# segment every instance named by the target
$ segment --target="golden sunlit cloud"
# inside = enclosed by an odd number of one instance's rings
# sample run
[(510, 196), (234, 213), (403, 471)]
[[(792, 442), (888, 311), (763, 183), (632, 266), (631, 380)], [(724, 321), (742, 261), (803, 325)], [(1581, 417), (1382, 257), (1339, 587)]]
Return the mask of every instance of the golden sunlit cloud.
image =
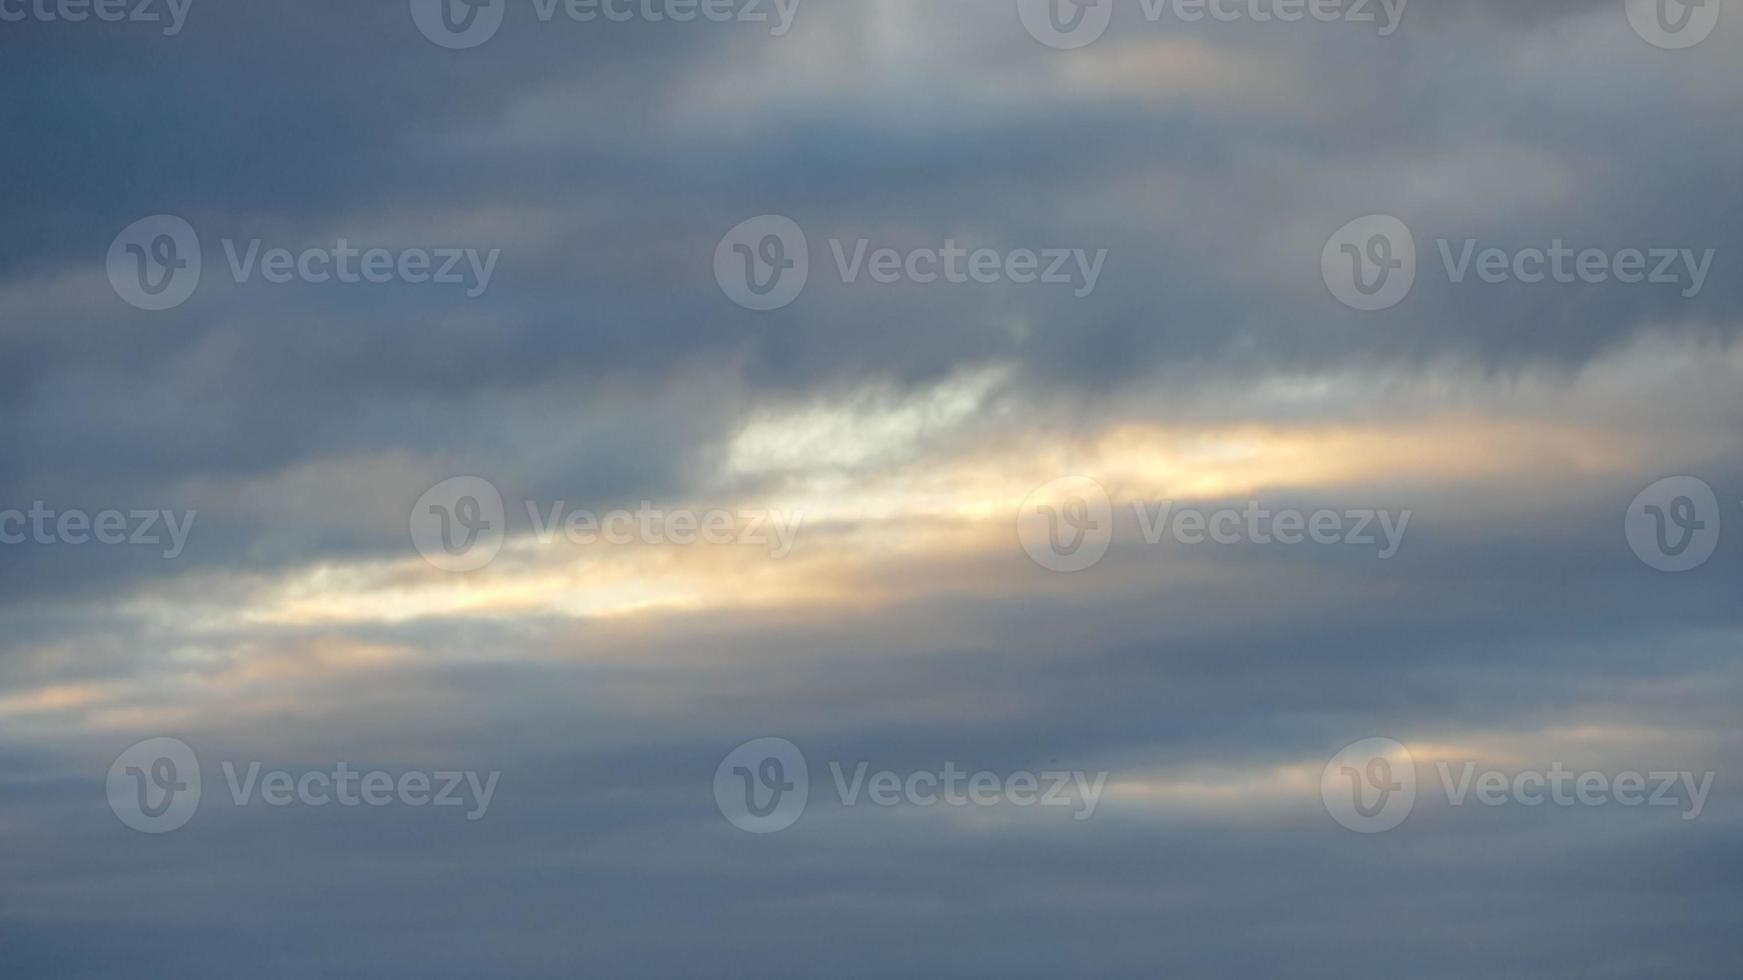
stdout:
[[(758, 476), (768, 489), (760, 499), (708, 501), (708, 507), (795, 523), (792, 553), (773, 556), (768, 548), (743, 544), (587, 543), (528, 534), (514, 538), (490, 567), (464, 576), (438, 572), (416, 558), (320, 565), (270, 583), (240, 604), (207, 609), (194, 622), (207, 628), (406, 622), (424, 618), (549, 616), (590, 619), (688, 614), (711, 610), (872, 604), (903, 599), (902, 577), (880, 573), (900, 563), (965, 561), (1013, 553), (1016, 512), (1032, 491), (1067, 474), (1086, 474), (1103, 485), (1118, 508), (1134, 502), (1227, 500), (1269, 493), (1322, 492), (1377, 481), (1456, 481), (1527, 475), (1546, 461), (1595, 472), (1624, 465), (1629, 453), (1612, 438), (1548, 422), (1524, 422), (1467, 415), (1388, 425), (1215, 426), (1181, 427), (1126, 423), (1072, 438), (980, 440), (971, 448), (954, 448), (948, 435), (974, 418), (1000, 377), (995, 371), (956, 380), (909, 400), (875, 408), (826, 405), (758, 419), (744, 430), (727, 452), (723, 484)], [(989, 593), (1013, 587), (1009, 581), (985, 580)]]
[[(703, 485), (724, 488), (665, 508), (762, 516), (797, 528), (790, 553), (747, 544), (580, 543), (516, 531), (490, 566), (469, 574), (444, 574), (413, 556), (308, 566), (243, 588), (229, 581), (194, 596), (141, 596), (130, 608), (175, 628), (199, 631), (403, 622), (444, 618), (654, 619), (723, 610), (866, 608), (926, 595), (942, 581), (938, 569), (974, 565), (951, 588), (997, 596), (1037, 586), (1000, 570), (999, 559), (1018, 555), (1014, 520), (1028, 495), (1064, 476), (1089, 476), (1105, 489), (1118, 513), (1133, 504), (1254, 500), (1283, 495), (1372, 495), (1379, 488), (1497, 484), (1552, 492), (1555, 480), (1624, 471), (1650, 451), (1651, 431), (1564, 423), (1542, 409), (1543, 391), (1523, 383), (1438, 415), (1362, 411), (1351, 421), (1331, 409), (1376, 396), (1345, 375), (1272, 385), (1252, 397), (1306, 419), (1298, 422), (1206, 421), (1163, 423), (1127, 419), (1095, 428), (1061, 430), (1024, 424), (1025, 414), (1000, 399), (1011, 369), (996, 366), (963, 373), (919, 392), (875, 386), (831, 400), (763, 410), (722, 447), (718, 472)], [(1645, 344), (1613, 364), (1600, 364), (1556, 397), (1566, 403), (1613, 403), (1643, 376), (1680, 391), (1689, 372), (1743, 373), (1743, 355)], [(287, 487), (256, 486), (251, 500), (328, 499), (307, 489), (325, 470), (315, 466), (287, 474)], [(415, 461), (386, 460), (370, 465), (416, 472)], [(371, 525), (398, 523), (398, 514), (376, 515)], [(352, 487), (343, 466), (332, 483)]]

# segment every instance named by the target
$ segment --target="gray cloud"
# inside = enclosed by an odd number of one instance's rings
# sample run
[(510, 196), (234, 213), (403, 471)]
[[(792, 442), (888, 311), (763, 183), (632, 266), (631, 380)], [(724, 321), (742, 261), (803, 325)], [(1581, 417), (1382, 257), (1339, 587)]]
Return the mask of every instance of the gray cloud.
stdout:
[[(448, 52), (419, 37), (404, 4), (202, 5), (179, 37), (101, 23), (0, 25), (0, 178), (14, 191), (0, 217), (0, 507), (198, 509), (184, 558), (135, 549), (0, 544), (0, 932), (18, 975), (567, 976), (581, 970), (647, 975), (1342, 976), (1365, 955), (1407, 976), (1726, 977), (1737, 959), (1737, 582), (1743, 580), (1735, 343), (1743, 312), (1735, 115), (1742, 8), (1693, 51), (1661, 52), (1632, 35), (1619, 4), (1414, 4), (1395, 38), (1323, 25), (1141, 25), (1131, 12), (1095, 47), (1063, 54), (1032, 42), (1009, 2), (806, 4), (787, 38), (750, 24), (539, 24), (523, 2), (484, 48)], [(815, 556), (858, 560), (841, 597), (592, 618), (534, 602), (516, 615), (401, 611), (396, 592), (507, 581), (357, 571), (412, 559), (404, 522), (422, 491), (457, 472), (488, 475), (510, 499), (609, 506), (771, 497), (810, 477), (825, 500), (896, 486), (939, 487), (994, 446), (1065, 461), (1087, 441), (1139, 453), (1132, 430), (1159, 426), (1325, 438), (1378, 427), (1433, 441), (1392, 471), (1324, 449), (1254, 492), (1271, 505), (1411, 507), (1417, 514), (1396, 560), (1340, 549), (1146, 547), (1126, 517), (1106, 562), (1079, 577), (1047, 574), (1018, 550), (920, 552), (872, 517), (819, 528)], [(1433, 745), (1587, 753), (1592, 765), (1716, 769), (1713, 800), (1697, 822), (1645, 810), (1425, 806), (1401, 830), (1371, 838), (1343, 832), (1285, 771), (1314, 771), (1344, 744), (1377, 734)], [(1058, 765), (1195, 785), (1221, 803), (1109, 801), (1093, 820), (814, 804), (794, 830), (757, 839), (720, 819), (708, 783), (728, 749), (768, 733), (801, 743), (821, 784), (827, 759), (911, 769)], [(222, 794), (219, 760), (313, 769), (337, 762), (502, 770), (497, 806), (475, 825), (433, 811), (236, 808)], [(335, 242), (502, 249), (492, 289), (476, 299), (414, 286), (229, 283), (222, 239), (292, 247)], [(829, 240), (1109, 251), (1092, 295), (1012, 285), (841, 283)], [(1450, 283), (1435, 263), (1441, 237), (1498, 246), (1716, 249), (1706, 287)], [(172, 733), (200, 750), (209, 799), (188, 829), (151, 838), (123, 828), (102, 803), (108, 764), (132, 741)], [(1719, 492), (1726, 528), (1712, 561), (1684, 576), (1653, 572), (1629, 553), (1620, 518), (1639, 488), (1672, 473), (1700, 474)], [(160, 211), (183, 215), (200, 231), (207, 271), (191, 302), (158, 315), (132, 309), (109, 290), (103, 257), (121, 227)], [(1380, 314), (1352, 313), (1320, 281), (1319, 248), (1342, 223), (1375, 211), (1406, 220), (1423, 260), (1412, 296)], [(755, 314), (731, 304), (712, 278), (715, 243), (741, 219), (788, 214), (811, 238), (812, 281), (791, 307)], [(990, 368), (1003, 372), (960, 417), (891, 436), (940, 386)], [(792, 470), (732, 471), (734, 439), (774, 414)], [(372, 607), (356, 619), (274, 618), (302, 588)], [(1449, 419), (1483, 424), (1497, 462), (1444, 434)], [(730, 569), (708, 588), (753, 595), (762, 578)], [(804, 427), (835, 406), (872, 433)], [(1361, 472), (1326, 484), (1311, 473), (1334, 462)], [(575, 601), (600, 585), (565, 567)]]

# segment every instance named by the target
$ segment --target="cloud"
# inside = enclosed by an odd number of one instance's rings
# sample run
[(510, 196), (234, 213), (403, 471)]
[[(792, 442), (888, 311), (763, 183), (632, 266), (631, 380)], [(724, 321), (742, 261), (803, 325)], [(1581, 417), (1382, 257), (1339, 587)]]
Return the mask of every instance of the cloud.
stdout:
[[(1144, 24), (1126, 4), (1105, 39), (1074, 53), (1035, 44), (1009, 2), (808, 2), (784, 37), (755, 24), (546, 22), (513, 0), (500, 35), (476, 50), (446, 51), (419, 36), (405, 4), (198, 5), (175, 39), (127, 25), (15, 23), (0, 31), (0, 178), (15, 189), (0, 226), (0, 507), (197, 511), (186, 553), (27, 542), (0, 550), (0, 931), (19, 975), (358, 973), (385, 976), (901, 972), (963, 976), (1343, 976), (1356, 949), (1412, 976), (1723, 976), (1734, 958), (1739, 581), (1739, 236), (1736, 2), (1711, 40), (1681, 54), (1652, 48), (1613, 3), (1413, 5), (1396, 36), (1319, 24)], [(1319, 769), (1345, 744), (1382, 734), (1434, 761), (1716, 770), (1713, 798), (1699, 821), (1640, 810), (1422, 806), (1399, 830), (1369, 838), (1338, 829), (1319, 798)], [(501, 771), (496, 805), (475, 825), (432, 809), (235, 806), (223, 788), (222, 762), (309, 771), (356, 766)], [(833, 797), (829, 762), (896, 770), (1055, 768), (1110, 773), (1094, 819), (1037, 809), (848, 806)], [(473, 299), (413, 285), (234, 282), (223, 246), (329, 247), (351, 244), (502, 249), (492, 288)], [(844, 282), (830, 246), (860, 240), (892, 248), (1107, 249), (1104, 273), (1089, 296), (1035, 284)], [(1715, 249), (1706, 287), (1453, 282), (1438, 264), (1440, 240), (1491, 248)], [(1400, 549), (1149, 540), (1135, 508), (1412, 511)], [(568, 541), (548, 515), (643, 507), (802, 515), (794, 548)], [(158, 838), (132, 833), (103, 804), (108, 767), (130, 743), (169, 734), (198, 751), (207, 795), (190, 826)], [(722, 820), (708, 781), (733, 746), (770, 734), (793, 739), (810, 763), (813, 800), (793, 829), (758, 839)], [(1317, 258), (1349, 219), (1379, 211), (1411, 227), (1421, 261), (1414, 291), (1392, 310), (1359, 316), (1328, 293)], [(1722, 503), (1720, 546), (1699, 570), (1665, 575), (1631, 554), (1622, 517), (1641, 488), (1678, 473), (1706, 479)], [(113, 294), (103, 258), (118, 230), (166, 211), (197, 227), (207, 269), (189, 303), (148, 315)], [(726, 229), (767, 212), (791, 216), (810, 238), (811, 278), (791, 306), (752, 314), (721, 294), (711, 259)], [(408, 524), (424, 491), (462, 473), (488, 478), (505, 499), (503, 552), (484, 570), (456, 576), (419, 558)], [(1024, 554), (1015, 515), (1030, 492), (1069, 473), (1100, 480), (1114, 515), (1107, 557), (1083, 573), (1056, 574)]]

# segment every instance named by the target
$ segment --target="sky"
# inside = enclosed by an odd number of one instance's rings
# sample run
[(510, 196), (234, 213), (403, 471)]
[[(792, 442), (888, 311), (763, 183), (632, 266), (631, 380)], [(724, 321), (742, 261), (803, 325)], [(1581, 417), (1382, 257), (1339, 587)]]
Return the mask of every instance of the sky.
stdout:
[(0, 817), (0, 972), (8, 976), (1009, 977), (1735, 977), (1743, 903), (1743, 603), (1742, 3), (1737, 0), (1296, 0), (400, 0), (247, 4), (200, 0), (0, 0)]

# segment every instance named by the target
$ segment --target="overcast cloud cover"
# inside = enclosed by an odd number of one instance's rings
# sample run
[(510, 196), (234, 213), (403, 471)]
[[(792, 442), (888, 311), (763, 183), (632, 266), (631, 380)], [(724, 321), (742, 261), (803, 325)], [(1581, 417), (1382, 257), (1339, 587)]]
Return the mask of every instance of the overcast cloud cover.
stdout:
[[(1041, 43), (1011, 0), (761, 0), (750, 20), (590, 20), (512, 0), (483, 44), (446, 48), (419, 28), (435, 1), (191, 2), (182, 23), (51, 19), (56, 0), (0, 1), (0, 751), (0, 976), (848, 977), (1735, 977), (1742, 958), (1743, 347), (1743, 2), (1410, 2), (1395, 22), (1253, 20), (1278, 2), (1242, 0), (1195, 24), (1119, 0), (1100, 39), (1069, 50)], [(236, 281), (226, 249), (335, 247), (496, 251), (488, 284)], [(1450, 802), (1436, 765), (1483, 770), (1712, 773), (1701, 807)], [(1093, 807), (843, 802), (830, 763), (898, 773), (1064, 771), (1105, 779)], [(227, 772), (325, 772), (497, 774), (487, 806), (238, 804)], [(836, 264), (879, 248), (1099, 253), (1093, 283), (845, 281)], [(748, 834), (716, 794), (738, 745), (786, 738), (809, 766), (808, 806), (790, 827)], [(804, 288), (776, 310), (745, 309), (716, 272), (733, 228), (763, 214), (789, 217), (806, 235)], [(194, 228), (204, 269), (186, 301), (156, 312), (127, 302), (124, 228), (162, 214)], [(501, 493), (500, 554), (463, 572), (419, 552), (432, 487), (467, 475)], [(1673, 282), (1483, 281), (1477, 252), (1671, 250)], [(1416, 246), (1415, 286), (1387, 309), (1353, 310), (1335, 264), (1395, 257), (1365, 232), (1351, 257), (1327, 242), (1355, 218), (1398, 218)], [(1418, 793), (1401, 825), (1358, 833), (1338, 819), (1339, 751), (1378, 736), (1409, 751), (1348, 770), (1371, 791), (1412, 769)], [(575, 510), (724, 513), (733, 541), (572, 540), (555, 521)], [(50, 511), (194, 514), (182, 546), (104, 543), (26, 526), (37, 504)], [(125, 751), (166, 736), (197, 752), (198, 811), (161, 834), (127, 825), (174, 778)], [(1373, 515), (1373, 543), (1278, 543), (1251, 511)], [(1229, 541), (1156, 532), (1157, 514), (1240, 512)], [(1692, 47), (1663, 47), (1636, 28), (1642, 9), (1715, 27)], [(1059, 537), (1090, 529), (1106, 556), (1063, 572)]]

